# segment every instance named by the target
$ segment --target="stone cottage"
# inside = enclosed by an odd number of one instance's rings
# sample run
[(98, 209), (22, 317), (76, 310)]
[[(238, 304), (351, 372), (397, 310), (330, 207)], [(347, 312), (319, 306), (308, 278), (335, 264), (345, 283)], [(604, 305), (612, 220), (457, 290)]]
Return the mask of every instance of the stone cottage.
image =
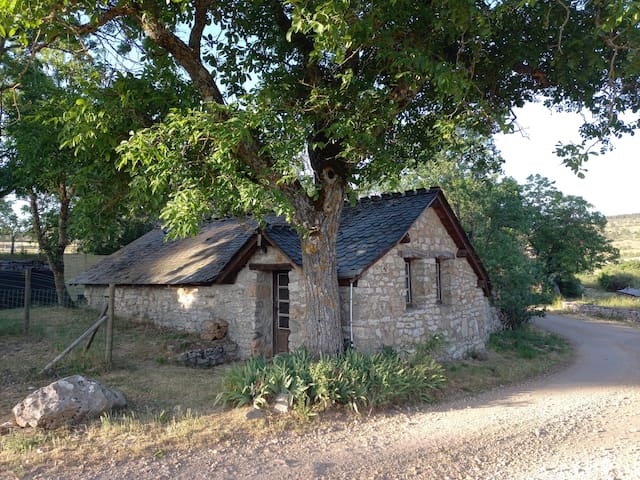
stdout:
[[(198, 333), (213, 321), (228, 322), (228, 338), (237, 344), (240, 358), (285, 352), (305, 343), (304, 294), (302, 290), (300, 241), (295, 231), (281, 218), (272, 218), (262, 229), (254, 220), (227, 219), (208, 222), (196, 237), (166, 242), (165, 231), (157, 228), (115, 253), (75, 279), (74, 283), (83, 285), (88, 304), (97, 307), (104, 304), (109, 284), (116, 284), (115, 308), (118, 315), (149, 321), (161, 326)], [(447, 355), (455, 359), (472, 350), (482, 349), (489, 333), (499, 328), (499, 322), (489, 302), (490, 290), (487, 274), (440, 189), (433, 188), (361, 199), (354, 205), (345, 205), (338, 237), (337, 256), (344, 338), (358, 350), (375, 351), (383, 347), (406, 348), (437, 333), (447, 336)]]

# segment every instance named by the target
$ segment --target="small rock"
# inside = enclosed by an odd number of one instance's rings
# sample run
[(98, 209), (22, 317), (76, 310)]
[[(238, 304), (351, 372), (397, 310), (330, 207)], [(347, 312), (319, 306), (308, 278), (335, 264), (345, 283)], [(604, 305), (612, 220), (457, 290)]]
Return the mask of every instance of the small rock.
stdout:
[(266, 418), (266, 414), (263, 410), (255, 408), (252, 408), (252, 409), (248, 411), (245, 417), (248, 420), (257, 420)]
[(480, 361), (487, 361), (489, 358), (488, 352), (485, 350), (477, 350), (472, 353), (472, 358), (477, 360)]
[(289, 410), (288, 394), (284, 393), (281, 393), (276, 396), (272, 410), (275, 414), (287, 413)]
[(16, 427), (16, 424), (12, 422), (6, 422), (2, 424), (0, 424), (0, 435), (6, 435), (10, 433), (12, 429)]
[(202, 328), (201, 338), (205, 340), (217, 340), (225, 338), (227, 334), (229, 325), (228, 322), (222, 319), (216, 320), (208, 320), (203, 323)]

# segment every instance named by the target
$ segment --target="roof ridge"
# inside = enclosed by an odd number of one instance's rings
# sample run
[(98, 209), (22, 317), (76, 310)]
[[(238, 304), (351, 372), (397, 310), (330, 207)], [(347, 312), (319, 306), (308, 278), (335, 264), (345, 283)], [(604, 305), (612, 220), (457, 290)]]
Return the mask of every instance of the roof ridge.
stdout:
[[(416, 196), (434, 193), (441, 190), (441, 188), (437, 186), (433, 186), (428, 188), (419, 188), (410, 190), (406, 190), (398, 192), (391, 192), (375, 193), (368, 196), (358, 197), (356, 200), (356, 204), (375, 202), (382, 200), (412, 196)], [(347, 207), (350, 203), (348, 199), (344, 201)]]

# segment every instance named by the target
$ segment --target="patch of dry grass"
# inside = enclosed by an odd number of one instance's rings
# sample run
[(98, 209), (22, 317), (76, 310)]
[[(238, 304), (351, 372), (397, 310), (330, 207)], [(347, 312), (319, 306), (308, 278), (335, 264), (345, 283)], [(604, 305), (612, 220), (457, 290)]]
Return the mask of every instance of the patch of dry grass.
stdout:
[(113, 368), (107, 372), (104, 362), (104, 330), (100, 329), (90, 349), (85, 352), (83, 343), (56, 366), (52, 375), (40, 375), (39, 371), (97, 319), (97, 312), (85, 309), (39, 308), (32, 310), (31, 321), (32, 328), (28, 337), (21, 334), (23, 310), (0, 311), (0, 417), (0, 423), (12, 420), (11, 408), (34, 390), (48, 384), (57, 378), (77, 373), (96, 379), (107, 386), (122, 391), (129, 402), (126, 410), (112, 413), (82, 425), (45, 432), (29, 429), (17, 430), (0, 437), (0, 471), (13, 471), (20, 478), (21, 472), (45, 464), (54, 465), (59, 462), (103, 461), (141, 455), (159, 455), (168, 449), (200, 446), (233, 437), (242, 438), (244, 429), (256, 427), (243, 421), (244, 411), (225, 411), (214, 403), (220, 390), (221, 375), (227, 367), (196, 369), (178, 365), (172, 360), (183, 350), (200, 345), (200, 340), (193, 336), (117, 319), (114, 326)]
[(447, 365), (447, 384), (440, 394), (442, 399), (449, 399), (461, 397), (489, 390), (498, 387), (514, 384), (530, 378), (534, 378), (558, 368), (568, 362), (571, 356), (570, 346), (563, 340), (556, 336), (528, 326), (524, 333), (518, 333), (504, 332), (493, 336), (488, 346), (488, 360), (467, 359)]
[[(104, 333), (100, 330), (89, 352), (83, 352), (84, 344), (54, 369), (56, 378), (80, 372), (124, 393), (130, 405), (126, 410), (109, 414), (81, 425), (45, 432), (29, 429), (18, 429), (0, 437), (0, 471), (10, 472), (17, 477), (44, 465), (97, 463), (129, 459), (133, 457), (160, 457), (173, 450), (235, 445), (250, 437), (263, 438), (283, 430), (315, 428), (319, 422), (344, 421), (345, 412), (329, 412), (303, 424), (291, 416), (267, 417), (261, 421), (245, 421), (246, 409), (225, 410), (214, 403), (221, 387), (221, 375), (227, 367), (192, 369), (175, 364), (172, 359), (179, 351), (199, 344), (199, 340), (194, 337), (118, 319), (115, 323), (113, 365), (110, 372), (104, 368)], [(22, 314), (20, 310), (0, 311), (0, 423), (11, 420), (11, 408), (33, 390), (52, 382), (54, 376), (39, 376), (38, 371), (96, 320), (97, 314), (91, 310), (43, 308), (32, 310), (32, 333), (25, 338), (20, 332)], [(552, 352), (529, 359), (518, 358), (516, 351), (490, 351), (487, 361), (467, 360), (447, 366), (448, 385), (439, 396), (440, 400), (466, 395), (522, 380), (539, 374), (566, 360), (568, 352)]]
[(622, 215), (607, 217), (607, 225), (605, 229), (605, 234), (612, 242), (614, 247), (619, 248), (622, 259), (631, 259), (640, 257), (640, 213), (635, 214)]
[(106, 371), (104, 362), (105, 348), (104, 327), (99, 330), (89, 350), (85, 351), (85, 344), (81, 344), (67, 357), (54, 367), (54, 374), (43, 376), (38, 373), (44, 366), (96, 321), (98, 315), (94, 311), (85, 309), (37, 308), (32, 310), (31, 319), (32, 332), (25, 338), (20, 332), (23, 312), (19, 309), (0, 312), (0, 351), (4, 360), (0, 369), (0, 383), (3, 393), (0, 403), (0, 423), (8, 420), (11, 408), (34, 389), (46, 385), (54, 379), (78, 373), (94, 378), (111, 387), (121, 390), (125, 395), (133, 411), (170, 411), (177, 408), (184, 410), (190, 409), (199, 413), (209, 413), (215, 410), (213, 403), (219, 388), (220, 370), (190, 369), (177, 365), (171, 361), (180, 351), (199, 344), (198, 339), (189, 335), (159, 329), (147, 324), (137, 324), (117, 318), (114, 325), (113, 365), (111, 371)]

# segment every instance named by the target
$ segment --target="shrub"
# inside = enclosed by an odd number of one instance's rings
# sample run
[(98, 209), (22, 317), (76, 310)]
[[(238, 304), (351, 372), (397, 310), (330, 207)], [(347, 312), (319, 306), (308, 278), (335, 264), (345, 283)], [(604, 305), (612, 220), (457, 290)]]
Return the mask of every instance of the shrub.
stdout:
[(604, 289), (608, 291), (616, 291), (627, 287), (640, 288), (640, 261), (636, 260), (630, 260), (609, 265), (603, 268), (598, 277), (598, 284)]
[(569, 298), (573, 298), (580, 297), (584, 291), (584, 288), (580, 280), (574, 276), (563, 276), (557, 279), (556, 282), (560, 292), (564, 297)]
[(305, 416), (339, 405), (345, 405), (357, 412), (362, 407), (376, 408), (404, 402), (433, 401), (433, 390), (441, 388), (445, 382), (444, 369), (427, 354), (440, 342), (431, 340), (417, 347), (415, 354), (402, 354), (387, 348), (379, 353), (367, 354), (350, 349), (340, 356), (313, 359), (305, 348), (300, 348), (290, 353), (276, 356), (271, 362), (261, 359), (252, 359), (229, 370), (223, 381), (224, 392), (221, 399), (234, 406), (252, 405), (264, 408), (278, 393), (286, 393), (294, 410)]
[(612, 274), (602, 273), (598, 277), (598, 284), (605, 290), (610, 292), (614, 292), (628, 287), (634, 284), (634, 279), (633, 275), (625, 273)]

